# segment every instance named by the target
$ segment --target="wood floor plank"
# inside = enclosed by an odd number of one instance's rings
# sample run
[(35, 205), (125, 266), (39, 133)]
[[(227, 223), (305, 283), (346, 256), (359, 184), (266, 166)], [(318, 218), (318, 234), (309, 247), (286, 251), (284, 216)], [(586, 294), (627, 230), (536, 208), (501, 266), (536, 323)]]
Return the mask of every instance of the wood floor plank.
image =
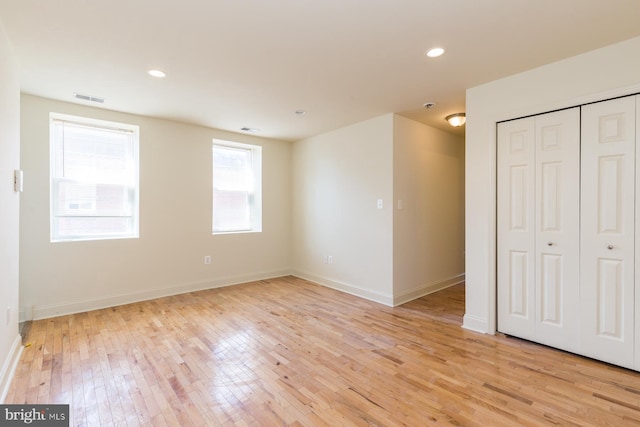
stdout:
[(283, 277), (33, 322), (6, 403), (70, 403), (72, 426), (120, 425), (135, 426), (362, 426), (515, 426), (565, 425), (569, 426), (640, 425), (640, 373), (631, 371), (514, 338), (476, 334), (461, 328), (464, 305), (464, 285), (458, 285), (393, 309), (292, 277)]

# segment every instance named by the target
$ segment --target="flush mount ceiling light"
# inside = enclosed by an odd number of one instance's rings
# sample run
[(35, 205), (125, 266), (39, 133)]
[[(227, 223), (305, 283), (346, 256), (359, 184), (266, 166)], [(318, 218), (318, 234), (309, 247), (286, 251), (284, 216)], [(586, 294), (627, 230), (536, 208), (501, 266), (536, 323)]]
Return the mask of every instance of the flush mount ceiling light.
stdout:
[(443, 55), (445, 51), (444, 48), (440, 47), (434, 47), (426, 52), (426, 55), (431, 58), (439, 57), (439, 56)]
[(444, 119), (452, 126), (455, 127), (459, 127), (465, 124), (466, 120), (466, 116), (465, 113), (457, 113), (449, 115)]
[(165, 77), (167, 75), (163, 71), (154, 69), (148, 71), (148, 74), (154, 77), (161, 78)]

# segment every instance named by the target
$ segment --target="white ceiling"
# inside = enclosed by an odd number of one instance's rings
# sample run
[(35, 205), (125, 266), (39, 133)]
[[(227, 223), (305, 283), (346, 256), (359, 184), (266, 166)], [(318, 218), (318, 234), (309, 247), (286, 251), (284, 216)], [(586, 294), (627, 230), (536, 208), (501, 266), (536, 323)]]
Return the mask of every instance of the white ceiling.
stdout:
[[(446, 115), (465, 110), (465, 89), (479, 84), (640, 35), (640, 0), (153, 0), (0, 0), (0, 16), (14, 47), (20, 66), (23, 92), (66, 101), (97, 105), (73, 99), (74, 92), (105, 98), (103, 108), (165, 118), (237, 132), (244, 126), (261, 129), (256, 135), (285, 140), (298, 140), (386, 113), (394, 112), (445, 130), (452, 130), (443, 119)], [(423, 53), (435, 45), (447, 48), (444, 57), (429, 59)], [(167, 77), (160, 80), (146, 75), (151, 67), (166, 71)], [(429, 111), (421, 106), (429, 100), (438, 104)], [(298, 108), (308, 112), (301, 117), (293, 114)]]

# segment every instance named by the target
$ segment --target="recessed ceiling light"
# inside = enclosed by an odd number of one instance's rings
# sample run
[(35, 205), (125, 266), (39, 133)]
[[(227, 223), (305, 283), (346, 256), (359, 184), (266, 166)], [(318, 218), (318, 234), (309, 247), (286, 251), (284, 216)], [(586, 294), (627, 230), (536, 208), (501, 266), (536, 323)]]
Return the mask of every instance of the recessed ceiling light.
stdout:
[(445, 52), (444, 48), (439, 47), (435, 47), (427, 51), (426, 55), (431, 58), (433, 58), (441, 56)]
[(153, 69), (148, 71), (148, 74), (154, 77), (162, 78), (166, 76), (166, 75), (167, 74), (160, 70)]
[(295, 115), (301, 116), (306, 114), (306, 111), (304, 110), (299, 109), (294, 112)]

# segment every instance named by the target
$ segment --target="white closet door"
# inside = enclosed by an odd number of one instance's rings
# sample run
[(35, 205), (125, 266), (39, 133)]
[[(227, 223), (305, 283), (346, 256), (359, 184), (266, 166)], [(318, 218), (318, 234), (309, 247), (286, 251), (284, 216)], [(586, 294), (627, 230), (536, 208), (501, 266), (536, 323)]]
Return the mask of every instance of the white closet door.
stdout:
[[(635, 334), (634, 338), (635, 344), (635, 365), (634, 369), (640, 371), (640, 285), (636, 285), (634, 297), (635, 305), (634, 310), (635, 316)], [(635, 210), (636, 214), (635, 231), (635, 241), (640, 243), (640, 195), (636, 195), (635, 199), (636, 203)], [(635, 96), (636, 106), (636, 129), (640, 124), (640, 96)], [(640, 253), (636, 253), (635, 270), (640, 273)], [(636, 175), (636, 194), (640, 193), (640, 171)], [(636, 166), (640, 168), (640, 149), (636, 149)], [(640, 136), (636, 130), (636, 143), (640, 142)], [(638, 282), (640, 283), (640, 278), (638, 278)]]
[(580, 109), (576, 108), (540, 115), (535, 118), (536, 185), (536, 236), (536, 341), (552, 346), (574, 352), (579, 350), (579, 308), (577, 302), (579, 298), (579, 271), (580, 265), (579, 254), (580, 164)]
[(498, 288), (498, 331), (531, 340), (535, 340), (535, 276), (534, 272), (535, 252), (534, 199), (535, 198), (534, 179), (535, 166), (534, 161), (534, 118), (527, 118), (498, 124), (498, 164), (497, 177), (498, 189), (497, 212), (498, 227), (497, 246), (498, 268), (497, 272)]
[(581, 285), (580, 300), (581, 322), (581, 353), (604, 361), (631, 368), (634, 364), (634, 312), (635, 164), (635, 97), (628, 97), (582, 106), (582, 138), (581, 175), (582, 195), (581, 212), (582, 216), (581, 233)]

